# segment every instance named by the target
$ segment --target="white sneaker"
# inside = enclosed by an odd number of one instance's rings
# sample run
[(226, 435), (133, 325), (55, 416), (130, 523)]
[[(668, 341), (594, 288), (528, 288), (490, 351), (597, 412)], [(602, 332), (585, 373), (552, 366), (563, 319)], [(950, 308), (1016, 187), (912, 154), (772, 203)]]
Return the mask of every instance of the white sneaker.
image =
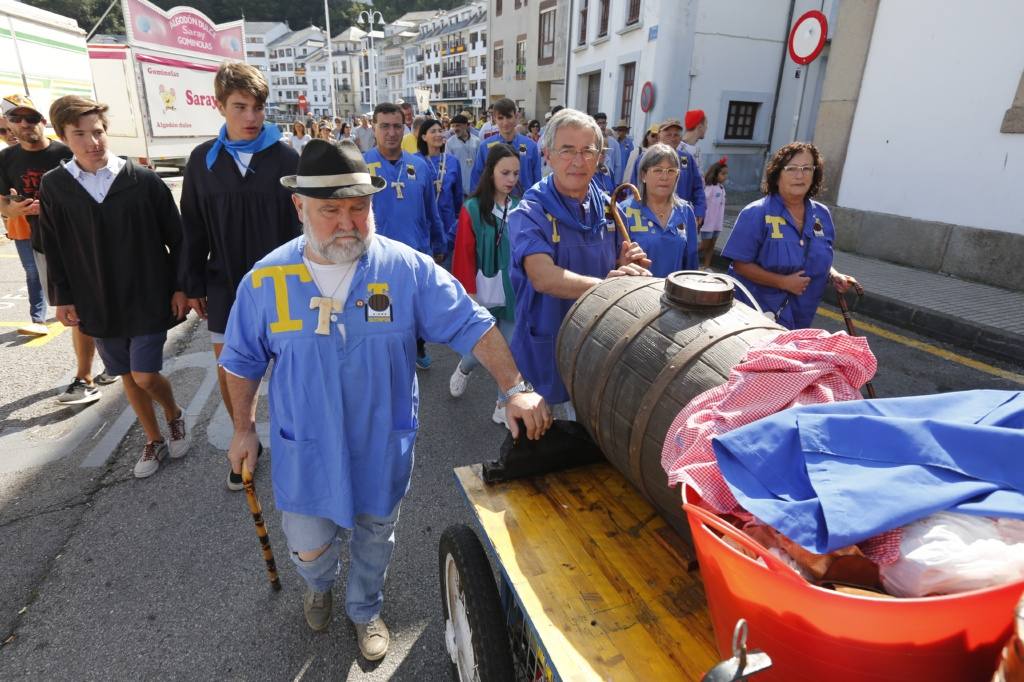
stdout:
[(17, 333), (21, 335), (38, 336), (45, 336), (50, 332), (47, 326), (41, 323), (34, 322), (22, 326), (18, 328)]
[(191, 441), (191, 434), (186, 428), (183, 410), (181, 411), (179, 417), (169, 422), (168, 425), (170, 433), (169, 448), (170, 457), (176, 459), (184, 456), (188, 451)]
[(504, 426), (505, 428), (509, 428), (506, 419), (506, 411), (504, 406), (496, 405), (494, 412), (492, 414), (492, 421), (497, 424)]
[(450, 378), (449, 387), (451, 396), (456, 398), (461, 396), (465, 392), (470, 375), (462, 372), (458, 365), (457, 365)]
[(168, 451), (166, 443), (163, 440), (158, 442), (148, 442), (144, 447), (143, 454), (137, 462), (134, 468), (134, 476), (137, 478), (144, 478), (153, 475), (159, 469), (160, 463), (166, 456)]
[(381, 618), (377, 616), (367, 624), (354, 623), (360, 652), (367, 661), (376, 661), (382, 659), (388, 651), (390, 636), (388, 629)]

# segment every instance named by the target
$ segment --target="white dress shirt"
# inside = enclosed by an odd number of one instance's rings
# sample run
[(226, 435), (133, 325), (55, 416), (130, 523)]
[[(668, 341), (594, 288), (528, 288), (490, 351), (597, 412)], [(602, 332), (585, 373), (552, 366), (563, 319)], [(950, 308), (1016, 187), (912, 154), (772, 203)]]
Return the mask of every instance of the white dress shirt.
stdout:
[(85, 171), (72, 159), (62, 163), (64, 167), (90, 195), (98, 203), (102, 203), (109, 191), (116, 177), (127, 162), (116, 155), (110, 154), (106, 165), (93, 173)]

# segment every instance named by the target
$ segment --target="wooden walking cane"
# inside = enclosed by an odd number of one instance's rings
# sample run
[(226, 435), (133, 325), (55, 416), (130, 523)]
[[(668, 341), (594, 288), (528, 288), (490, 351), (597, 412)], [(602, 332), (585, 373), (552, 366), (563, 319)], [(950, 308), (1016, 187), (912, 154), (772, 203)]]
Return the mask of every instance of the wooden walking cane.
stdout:
[(272, 588), (276, 591), (280, 591), (281, 587), (276, 568), (276, 564), (263, 518), (261, 506), (256, 495), (252, 474), (243, 461), (242, 466), (242, 479), (249, 508), (254, 521), (258, 538), (262, 549), (263, 557), (265, 561), (268, 575)]
[[(848, 305), (845, 298), (845, 295), (836, 288), (834, 279), (830, 279), (836, 294), (836, 297), (841, 311), (847, 331), (850, 336), (859, 336), (855, 329)], [(877, 397), (875, 390), (871, 382), (869, 381), (864, 384), (869, 397), (873, 399)], [(851, 283), (859, 299), (864, 295), (864, 289), (857, 281)]]
[(624, 190), (629, 190), (633, 195), (638, 203), (642, 203), (642, 198), (639, 190), (636, 186), (629, 183), (623, 183), (614, 189), (609, 198), (609, 212), (610, 212), (620, 236), (627, 243), (631, 243), (632, 241), (620, 213), (617, 203), (620, 193)]

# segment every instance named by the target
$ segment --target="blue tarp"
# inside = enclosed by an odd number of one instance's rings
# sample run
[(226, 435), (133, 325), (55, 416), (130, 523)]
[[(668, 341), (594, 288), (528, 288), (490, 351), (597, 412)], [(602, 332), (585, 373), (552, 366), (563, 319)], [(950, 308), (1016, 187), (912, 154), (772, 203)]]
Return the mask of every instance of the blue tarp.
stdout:
[(713, 445), (722, 474), (741, 506), (809, 551), (823, 553), (845, 547), (942, 510), (997, 517), (1024, 518), (1024, 392), (979, 390), (927, 396), (844, 402), (794, 408), (769, 416), (716, 438)]

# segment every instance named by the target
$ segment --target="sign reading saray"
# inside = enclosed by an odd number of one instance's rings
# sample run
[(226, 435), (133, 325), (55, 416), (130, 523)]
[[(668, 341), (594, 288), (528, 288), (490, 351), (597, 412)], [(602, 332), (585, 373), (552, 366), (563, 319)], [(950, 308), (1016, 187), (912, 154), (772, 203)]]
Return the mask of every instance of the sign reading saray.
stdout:
[(224, 120), (218, 112), (213, 85), (216, 66), (198, 64), (138, 53), (136, 58), (140, 64), (152, 130), (153, 137), (212, 137), (217, 135)]
[(244, 40), (242, 20), (220, 24), (215, 24), (200, 11), (187, 7), (176, 7), (166, 12), (146, 0), (122, 0), (128, 43), (176, 52), (186, 52), (198, 56), (220, 60), (233, 60), (244, 61)]

